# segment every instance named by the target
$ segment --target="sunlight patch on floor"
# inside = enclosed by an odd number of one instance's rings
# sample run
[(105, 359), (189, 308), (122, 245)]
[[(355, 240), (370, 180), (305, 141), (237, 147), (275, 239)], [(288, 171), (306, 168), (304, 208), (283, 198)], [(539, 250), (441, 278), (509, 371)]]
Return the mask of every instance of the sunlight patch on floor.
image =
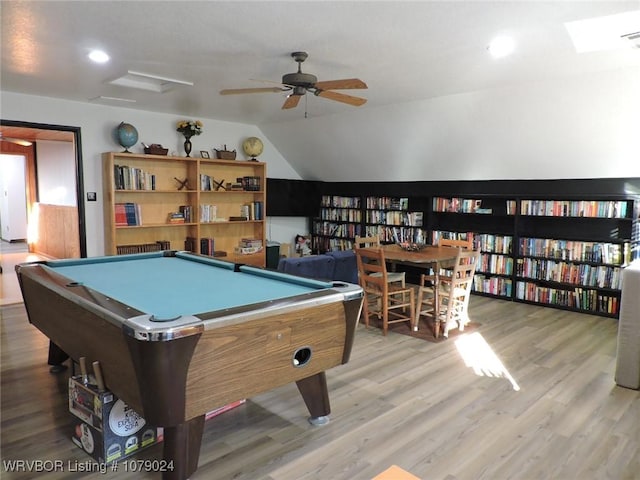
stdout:
[(512, 385), (514, 391), (519, 391), (520, 387), (515, 380), (504, 366), (501, 361), (483, 337), (478, 331), (470, 334), (464, 334), (455, 340), (455, 344), (461, 356), (467, 367), (472, 368), (476, 375), (489, 377), (506, 378)]

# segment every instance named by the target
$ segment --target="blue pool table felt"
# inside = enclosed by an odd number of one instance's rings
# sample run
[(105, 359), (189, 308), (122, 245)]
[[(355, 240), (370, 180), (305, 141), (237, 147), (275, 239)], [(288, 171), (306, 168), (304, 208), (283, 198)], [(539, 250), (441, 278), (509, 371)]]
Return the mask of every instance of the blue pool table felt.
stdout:
[(208, 262), (193, 261), (188, 259), (159, 256), (145, 256), (141, 258), (132, 257), (126, 260), (91, 262), (84, 259), (78, 261), (58, 264), (54, 261), (49, 264), (57, 273), (140, 311), (154, 316), (159, 320), (168, 320), (182, 316), (209, 312), (291, 297), (331, 287), (331, 283), (310, 280), (298, 281), (297, 277), (250, 267), (242, 267), (242, 272), (234, 272), (232, 264), (212, 261)]

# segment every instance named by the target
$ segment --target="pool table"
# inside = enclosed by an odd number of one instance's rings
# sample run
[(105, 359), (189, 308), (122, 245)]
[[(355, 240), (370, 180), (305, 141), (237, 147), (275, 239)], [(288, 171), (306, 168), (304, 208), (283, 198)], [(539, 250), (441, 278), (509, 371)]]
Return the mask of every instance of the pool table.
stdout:
[(16, 268), (29, 321), (77, 362), (83, 356), (90, 366), (96, 360), (101, 365), (106, 386), (152, 424), (164, 427), (164, 460), (173, 462), (174, 469), (163, 474), (166, 479), (186, 479), (196, 470), (206, 412), (237, 400), (250, 397), (288, 383), (295, 382), (310, 413), (310, 422), (321, 424), (327, 420), (330, 409), (325, 370), (348, 362), (363, 298), (362, 289), (357, 285), (340, 282), (326, 282), (223, 261), (185, 252), (165, 251), (140, 254), (24, 263)]

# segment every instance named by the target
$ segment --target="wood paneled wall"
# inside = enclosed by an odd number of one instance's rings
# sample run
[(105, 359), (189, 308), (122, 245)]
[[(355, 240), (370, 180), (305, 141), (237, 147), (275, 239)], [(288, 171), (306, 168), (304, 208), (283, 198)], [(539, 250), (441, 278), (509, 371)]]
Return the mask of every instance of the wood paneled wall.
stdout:
[(39, 204), (38, 229), (38, 238), (36, 242), (32, 244), (32, 250), (36, 253), (55, 258), (80, 258), (79, 232), (78, 211), (76, 207), (44, 204)]

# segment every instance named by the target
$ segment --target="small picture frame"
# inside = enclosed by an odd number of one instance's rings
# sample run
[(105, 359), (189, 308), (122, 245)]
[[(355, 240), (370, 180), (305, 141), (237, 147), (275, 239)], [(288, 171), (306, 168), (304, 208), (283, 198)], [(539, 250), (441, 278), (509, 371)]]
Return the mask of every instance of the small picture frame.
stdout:
[(201, 158), (210, 159), (210, 155), (208, 151), (200, 151)]

